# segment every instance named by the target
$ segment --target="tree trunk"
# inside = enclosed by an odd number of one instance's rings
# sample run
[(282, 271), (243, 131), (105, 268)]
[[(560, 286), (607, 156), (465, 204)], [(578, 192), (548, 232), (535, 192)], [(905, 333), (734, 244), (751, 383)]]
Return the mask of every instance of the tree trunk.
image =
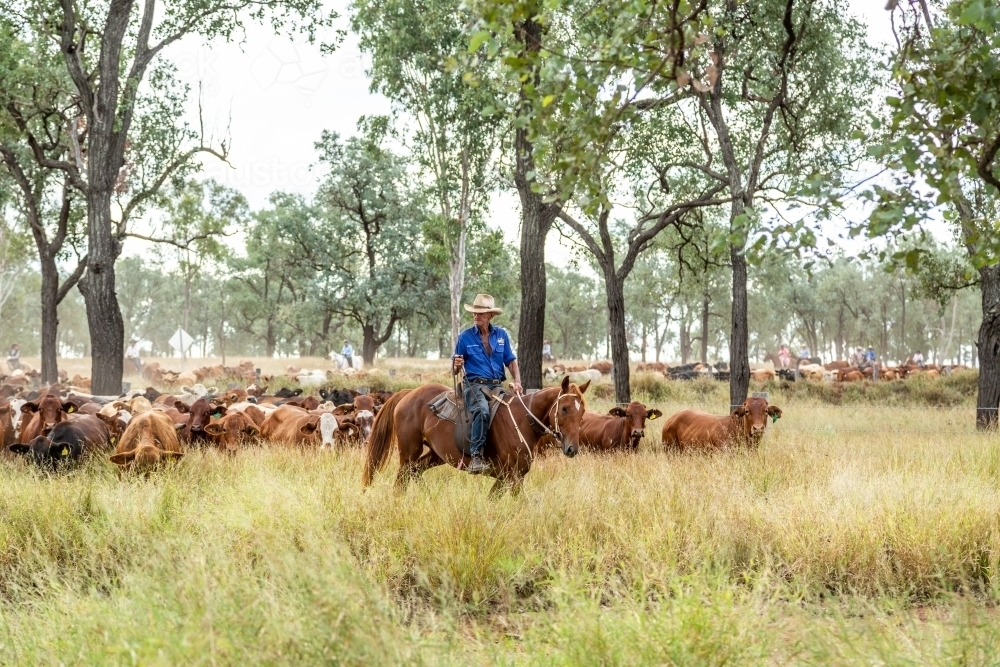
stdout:
[(269, 320), (267, 325), (265, 337), (266, 353), (267, 358), (272, 358), (274, 355), (276, 347), (276, 339), (273, 322)]
[(544, 335), (546, 296), (545, 241), (555, 216), (549, 213), (546, 206), (542, 205), (539, 196), (530, 190), (530, 185), (527, 192), (522, 194), (522, 223), (520, 257), (521, 306), (518, 330), (518, 358), (524, 389), (540, 389), (542, 385), (542, 347)]
[(629, 358), (625, 327), (625, 309), (623, 289), (623, 280), (618, 280), (612, 266), (605, 270), (605, 281), (607, 297), (608, 315), (608, 325), (610, 334), (614, 384), (616, 401), (620, 404), (626, 404), (631, 401), (630, 390), (630, 375)]
[(701, 318), (701, 363), (708, 365), (708, 354), (709, 326), (710, 308), (709, 296), (707, 289), (703, 294)]
[[(535, 166), (533, 147), (526, 127), (519, 127), (514, 131), (515, 169), (514, 179), (521, 203), (520, 275), (522, 296), (518, 332), (518, 355), (522, 384), (525, 389), (540, 389), (542, 385), (542, 346), (544, 338), (546, 295), (545, 244), (547, 235), (561, 207), (559, 202), (545, 203), (542, 194), (533, 190)], [(515, 31), (524, 53), (537, 52), (542, 48), (543, 29), (538, 17), (533, 14), (524, 18)], [(530, 109), (530, 102), (523, 89), (520, 94), (520, 107)], [(535, 80), (528, 80), (522, 85), (535, 85)]]
[(50, 256), (42, 256), (40, 260), (41, 274), (41, 364), (42, 382), (49, 384), (56, 383), (58, 379), (57, 356), (58, 326), (58, 302), (59, 280), (58, 270), (54, 258)]
[(980, 269), (981, 285), (982, 320), (976, 347), (979, 364), (976, 426), (978, 430), (996, 429), (998, 412), (1000, 405), (1000, 264)]
[(362, 356), (366, 367), (371, 367), (374, 363), (375, 356), (379, 345), (374, 326), (370, 324), (363, 325), (363, 339)]
[(690, 326), (686, 318), (685, 318), (680, 321), (679, 342), (681, 361), (681, 365), (685, 365), (688, 363), (690, 355)]
[[(122, 387), (124, 352), (124, 325), (116, 293), (115, 262), (121, 250), (120, 242), (112, 233), (111, 206), (111, 183), (104, 189), (93, 183), (87, 197), (88, 211), (88, 263), (86, 275), (78, 282), (85, 301), (92, 353), (92, 393), (99, 395), (120, 395)], [(95, 157), (90, 154), (91, 164)]]
[(467, 230), (466, 221), (460, 221), (461, 227), (458, 240), (449, 263), (449, 279), (452, 350), (456, 347), (462, 323), (462, 300), (464, 288), (466, 261), (466, 252)]
[(731, 246), (732, 276), (732, 323), (730, 343), (730, 407), (741, 405), (747, 398), (749, 387), (750, 374), (748, 352), (747, 308), (747, 264), (742, 247)]

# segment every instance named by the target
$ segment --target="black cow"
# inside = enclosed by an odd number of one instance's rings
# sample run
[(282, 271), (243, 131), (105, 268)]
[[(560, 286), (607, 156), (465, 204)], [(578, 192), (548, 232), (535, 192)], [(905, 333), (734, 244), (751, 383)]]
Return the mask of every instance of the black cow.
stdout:
[(275, 397), (287, 399), (296, 397), (302, 394), (303, 389), (301, 388), (292, 389), (288, 388), (282, 388), (274, 394)]
[(328, 391), (324, 389), (320, 389), (319, 392), (320, 397), (325, 401), (329, 401), (336, 405), (341, 405), (353, 402), (353, 397), (349, 391), (345, 389), (335, 389)]
[(109, 432), (106, 424), (97, 417), (89, 415), (79, 415), (70, 420), (57, 423), (47, 435), (35, 437), (30, 443), (14, 443), (9, 446), (9, 450), (16, 454), (31, 455), (34, 462), (38, 467), (50, 469), (77, 461), (83, 453), (105, 446), (109, 440)]

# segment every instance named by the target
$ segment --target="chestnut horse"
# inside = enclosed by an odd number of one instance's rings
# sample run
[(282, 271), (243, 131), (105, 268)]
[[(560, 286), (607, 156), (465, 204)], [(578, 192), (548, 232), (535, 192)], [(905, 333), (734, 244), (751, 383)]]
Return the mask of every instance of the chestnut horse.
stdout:
[[(567, 376), (560, 386), (545, 389), (519, 397), (506, 395), (489, 430), (483, 454), (492, 467), (487, 474), (497, 479), (490, 493), (495, 494), (505, 490), (517, 493), (537, 453), (539, 442), (544, 438), (560, 440), (565, 456), (574, 457), (579, 448), (579, 431), (585, 409), (584, 393), (590, 382), (580, 386), (570, 383)], [(426, 470), (445, 463), (459, 467), (466, 467), (471, 461), (456, 448), (454, 434), (455, 424), (436, 416), (429, 408), (429, 402), (449, 388), (440, 384), (427, 384), (416, 389), (397, 392), (381, 407), (374, 422), (368, 443), (363, 481), (364, 486), (370, 485), (375, 475), (385, 464), (394, 440), (398, 444), (400, 463), (396, 484), (399, 489), (404, 489), (410, 479), (417, 478)], [(430, 450), (424, 453), (425, 444)]]

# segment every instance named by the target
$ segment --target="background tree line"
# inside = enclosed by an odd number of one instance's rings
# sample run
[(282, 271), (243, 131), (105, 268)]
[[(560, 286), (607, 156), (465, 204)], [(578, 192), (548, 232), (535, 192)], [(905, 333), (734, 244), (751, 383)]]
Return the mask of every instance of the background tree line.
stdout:
[[(6, 225), (30, 235), (38, 268), (43, 376), (53, 378), (59, 307), (76, 289), (84, 297), (96, 392), (112, 393), (120, 380), (129, 290), (120, 254), (130, 238), (158, 244), (180, 273), (182, 321), (196, 327), (198, 291), (218, 294), (202, 340), (305, 353), (342, 331), (353, 332), (367, 361), (384, 345), (445, 352), (456, 334), (468, 288), (518, 292), (516, 337), (527, 387), (540, 385), (541, 342), (561, 326), (550, 289), (573, 276), (545, 261), (546, 242), (553, 230), (578, 245), (578, 260), (589, 267), (569, 296), (598, 295), (604, 320), (589, 350), (604, 348), (619, 368), (614, 387), (619, 402), (631, 397), (627, 361), (633, 347), (655, 356), (675, 333), (679, 357), (725, 350), (732, 373), (730, 403), (746, 398), (751, 356), (786, 339), (838, 354), (861, 341), (901, 354), (916, 344), (959, 356), (966, 335), (962, 289), (980, 286), (980, 427), (994, 425), (1000, 400), (1000, 282), (995, 228), (1000, 121), (997, 0), (888, 3), (897, 40), (885, 58), (864, 41), (864, 28), (833, 0), (729, 0), (540, 2), (536, 0), (355, 0), (347, 6), (348, 25), (371, 60), (370, 87), (392, 100), (391, 116), (360, 119), (355, 137), (325, 133), (316, 145), (324, 173), (310, 199), (274, 192), (269, 208), (250, 213), (237, 196), (196, 180), (197, 156), (227, 158), (229, 143), (184, 120), (189, 91), (178, 84), (166, 52), (181, 38), (228, 39), (249, 19), (313, 40), (339, 18), (311, 0), (220, 3), (213, 0), (150, 0), (143, 4), (101, 1), (85, 5), (11, 2), (0, 11), (0, 135)], [(483, 222), (490, 194), (500, 187), (516, 192), (521, 203), (520, 246), (515, 258)], [(819, 251), (818, 242), (846, 232), (863, 240), (866, 263)], [(933, 218), (950, 225), (962, 253), (937, 249), (924, 227)], [(870, 182), (862, 175), (875, 164), (884, 174)], [(932, 324), (922, 305), (939, 305)]]

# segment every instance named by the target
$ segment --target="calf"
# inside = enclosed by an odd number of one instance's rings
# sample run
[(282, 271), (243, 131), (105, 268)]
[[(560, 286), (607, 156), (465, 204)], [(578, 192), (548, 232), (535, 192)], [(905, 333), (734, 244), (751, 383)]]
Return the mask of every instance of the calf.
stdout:
[(97, 417), (88, 415), (80, 415), (69, 421), (63, 421), (55, 425), (47, 435), (40, 435), (25, 443), (15, 443), (8, 446), (12, 453), (24, 455), (30, 454), (37, 467), (53, 469), (58, 465), (68, 464), (78, 460), (83, 454), (105, 446), (109, 440), (109, 430), (105, 423)]
[(608, 451), (616, 449), (626, 449), (635, 450), (644, 436), (645, 421), (662, 417), (662, 413), (659, 409), (648, 410), (642, 403), (633, 401), (624, 408), (618, 406), (612, 407), (607, 416), (585, 411), (580, 431), (580, 444), (585, 447), (602, 451)]
[(261, 435), (260, 429), (253, 419), (244, 412), (236, 412), (227, 414), (205, 426), (206, 433), (211, 436), (215, 444), (221, 449), (231, 453), (238, 451), (241, 441)]
[(111, 461), (119, 466), (120, 471), (130, 470), (147, 471), (164, 461), (182, 458), (183, 451), (177, 435), (175, 424), (164, 414), (158, 411), (151, 411), (132, 418), (121, 437), (115, 454), (110, 457)]
[(766, 429), (768, 416), (775, 422), (783, 413), (777, 406), (769, 406), (765, 398), (753, 397), (748, 399), (728, 416), (718, 416), (692, 410), (684, 410), (670, 417), (662, 428), (662, 442), (667, 449), (682, 451), (688, 448), (721, 449), (733, 444), (757, 447)]
[[(352, 403), (338, 406), (332, 411), (334, 415), (351, 416), (351, 420), (357, 427), (360, 432), (359, 436), (362, 442), (366, 442), (371, 432), (375, 416), (378, 410), (374, 398), (369, 395), (359, 395), (354, 398)], [(344, 420), (337, 420), (342, 423)]]

